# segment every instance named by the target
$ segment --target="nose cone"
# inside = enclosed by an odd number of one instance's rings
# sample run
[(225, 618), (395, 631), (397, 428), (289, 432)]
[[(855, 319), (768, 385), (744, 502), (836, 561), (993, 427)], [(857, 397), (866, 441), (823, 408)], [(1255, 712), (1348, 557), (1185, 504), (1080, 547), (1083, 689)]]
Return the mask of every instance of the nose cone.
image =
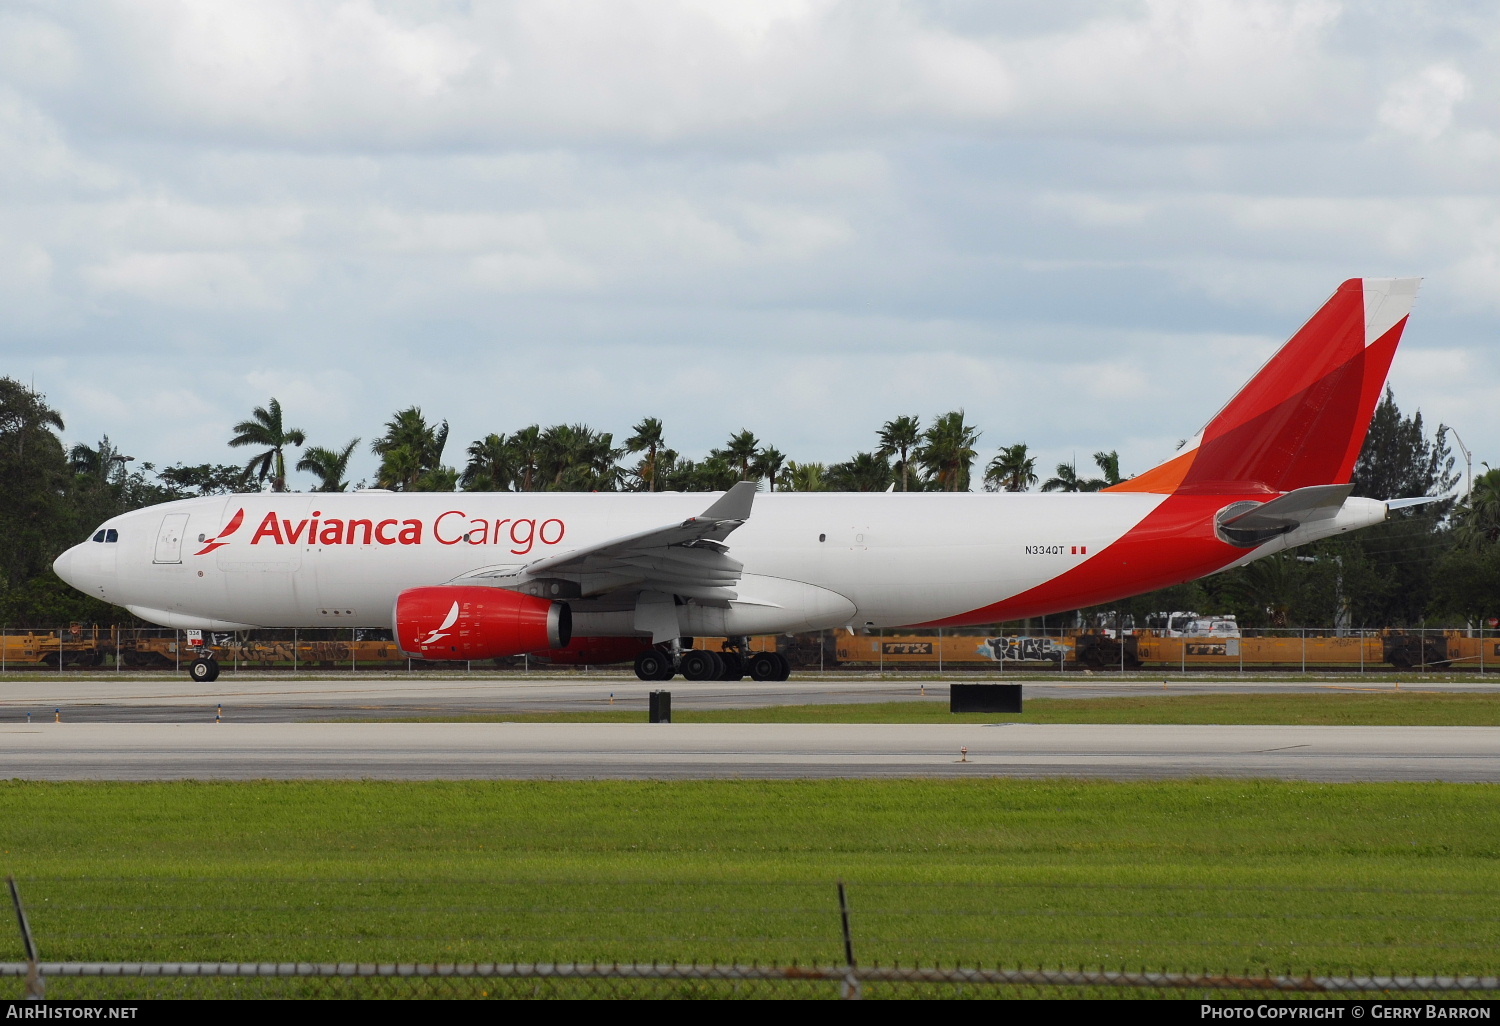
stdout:
[(83, 559), (79, 550), (84, 548), (83, 543), (72, 547), (61, 554), (53, 563), (54, 572), (64, 581), (73, 587), (82, 591), (89, 591), (92, 582), (84, 580), (84, 565), (87, 561)]

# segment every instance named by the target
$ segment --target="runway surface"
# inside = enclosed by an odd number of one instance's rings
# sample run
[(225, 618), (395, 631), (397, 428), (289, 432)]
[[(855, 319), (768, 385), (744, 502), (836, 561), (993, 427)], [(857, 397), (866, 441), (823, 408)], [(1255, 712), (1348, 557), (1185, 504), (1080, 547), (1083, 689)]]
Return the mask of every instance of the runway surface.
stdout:
[(1500, 781), (1500, 727), (1147, 726), (1008, 724), (969, 725), (597, 724), (228, 723), (224, 724), (45, 723), (0, 726), (0, 777), (37, 780), (452, 779), (685, 779), (832, 777), (1093, 777), (1151, 779), (1206, 776), (1278, 778), (1317, 781)]
[[(69, 722), (211, 722), (219, 706), (236, 722), (297, 722), (357, 718), (371, 719), (614, 709), (638, 710), (644, 719), (650, 690), (669, 689), (676, 709), (752, 708), (778, 705), (919, 701), (946, 704), (949, 684), (958, 677), (926, 682), (850, 677), (809, 677), (778, 683), (673, 681), (658, 685), (620, 676), (407, 677), (402, 675), (356, 676), (295, 680), (274, 676), (224, 676), (211, 685), (196, 685), (184, 679), (153, 679), (103, 673), (85, 677), (0, 681), (0, 724), (54, 718), (55, 709)], [(1066, 682), (1024, 680), (1025, 697), (1070, 699), (1133, 695), (1180, 696), (1192, 694), (1390, 691), (1397, 686), (1393, 680), (1346, 678), (1320, 683), (1220, 679), (1132, 678), (1127, 682), (1070, 677)], [(1402, 684), (1405, 690), (1500, 693), (1500, 682), (1425, 682)]]

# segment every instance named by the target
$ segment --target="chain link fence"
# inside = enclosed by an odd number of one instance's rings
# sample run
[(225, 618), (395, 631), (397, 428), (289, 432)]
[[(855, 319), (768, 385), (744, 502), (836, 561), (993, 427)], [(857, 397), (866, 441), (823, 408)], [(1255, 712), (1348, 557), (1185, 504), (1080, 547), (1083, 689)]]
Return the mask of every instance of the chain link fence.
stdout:
[[(799, 920), (801, 937), (787, 932), (788, 922), (764, 938), (779, 950), (841, 949), (841, 962), (772, 959), (769, 964), (604, 961), (576, 962), (220, 961), (44, 960), (17, 884), (8, 882), (25, 959), (0, 963), (0, 999), (115, 1000), (178, 998), (492, 998), (525, 999), (723, 998), (744, 999), (1110, 998), (1277, 999), (1494, 999), (1500, 991), (1500, 976), (1293, 973), (1136, 970), (1121, 967), (1057, 968), (949, 963), (883, 964), (859, 958), (856, 941), (889, 951), (891, 915), (904, 920), (896, 935), (909, 943), (914, 932), (936, 928), (936, 918), (908, 903), (931, 888), (904, 895), (900, 907), (881, 908), (879, 897), (854, 925), (846, 889), (839, 883), (836, 901)], [(223, 925), (209, 933), (200, 914), (160, 905), (117, 910), (92, 903), (72, 930), (63, 930), (53, 942), (63, 950), (129, 950), (141, 941), (210, 950), (240, 943), (261, 950), (288, 950), (318, 924), (317, 945), (357, 952), (377, 923), (378, 906), (362, 903), (341, 909), (314, 899), (306, 921), (278, 919), (276, 930), (246, 934), (242, 908), (211, 918)], [(419, 917), (472, 933), (473, 946), (555, 948), (560, 937), (543, 935), (542, 922), (565, 922), (566, 944), (597, 944), (600, 938), (582, 936), (577, 926), (611, 915), (607, 904), (580, 919), (576, 908), (532, 905), (509, 910), (538, 916), (531, 935), (510, 932), (515, 916), (502, 915), (504, 937), (485, 938), (472, 924), (456, 923), (424, 894), (402, 919), (408, 926), (405, 948), (453, 942), (420, 934)], [(1373, 918), (1374, 936), (1387, 936), (1397, 922), (1426, 935), (1456, 963), (1489, 965), (1493, 917), (1479, 914), (1472, 894), (1463, 909)], [(735, 938), (733, 922), (715, 920), (722, 907), (674, 908), (671, 918), (702, 939), (708, 927), (731, 947), (756, 946), (752, 937)], [(1162, 933), (1172, 929), (1157, 910), (1132, 917), (1133, 932)], [(42, 888), (43, 920), (63, 926), (72, 918), (49, 899), (58, 892)], [(1413, 892), (1410, 913), (1465, 894)], [(666, 950), (681, 943), (650, 925), (644, 944)], [(1211, 934), (1245, 916), (1208, 916)], [(640, 924), (662, 910), (641, 905), (627, 918)], [(1354, 918), (1316, 915), (1325, 927)], [(946, 923), (969, 905), (941, 909)], [(1002, 951), (1008, 944), (991, 940), (978, 946)], [(1085, 931), (1092, 944), (1103, 938), (1097, 927)], [(1367, 946), (1363, 939), (1350, 937), (1351, 951)], [(757, 922), (775, 914), (769, 907), (758, 910)], [(1100, 922), (1122, 918), (1100, 909)], [(1342, 906), (1349, 897), (1341, 891), (1330, 895)], [(1205, 918), (1205, 907), (1198, 903), (1192, 918)], [(479, 908), (487, 918), (506, 910)], [(134, 925), (143, 912), (153, 925)], [(1315, 892), (1298, 891), (1299, 902)], [(614, 925), (628, 933), (625, 918)]]
[(1161, 972), (913, 967), (705, 965), (509, 964), (117, 963), (0, 963), (0, 979), (11, 983), (9, 996), (72, 1000), (272, 998), (319, 999), (814, 999), (1185, 998), (1223, 1000), (1306, 998), (1361, 999), (1494, 999), (1500, 989), (1500, 977), (1435, 977), (1224, 976)]
[[(1219, 618), (1203, 618), (1185, 634), (1181, 624), (1077, 627), (1027, 626), (921, 630), (881, 629), (863, 633), (835, 630), (751, 639), (751, 650), (779, 650), (799, 672), (962, 674), (1122, 672), (1241, 673), (1368, 673), (1393, 672), (1489, 674), (1500, 670), (1500, 628), (1490, 625), (1364, 629), (1342, 627), (1244, 628)], [(524, 673), (552, 669), (570, 673), (600, 671), (600, 666), (550, 663), (544, 654), (476, 662), (429, 662), (406, 657), (386, 630), (370, 628), (307, 628), (208, 633), (204, 639), (223, 671), (298, 674), (456, 672)], [(199, 653), (180, 630), (72, 624), (48, 629), (19, 629), (0, 625), (0, 674), (60, 672), (118, 673), (184, 673)], [(718, 650), (725, 638), (698, 638), (694, 645)], [(629, 663), (606, 666), (610, 672), (630, 673)]]

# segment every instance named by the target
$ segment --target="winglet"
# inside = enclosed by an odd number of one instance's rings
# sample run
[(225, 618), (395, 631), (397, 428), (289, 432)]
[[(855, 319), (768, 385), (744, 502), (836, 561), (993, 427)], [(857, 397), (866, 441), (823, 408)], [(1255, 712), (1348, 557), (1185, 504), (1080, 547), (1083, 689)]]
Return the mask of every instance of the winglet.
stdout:
[(754, 497), (758, 489), (758, 483), (751, 481), (741, 481), (734, 485), (722, 496), (694, 520), (699, 521), (744, 521), (749, 518)]

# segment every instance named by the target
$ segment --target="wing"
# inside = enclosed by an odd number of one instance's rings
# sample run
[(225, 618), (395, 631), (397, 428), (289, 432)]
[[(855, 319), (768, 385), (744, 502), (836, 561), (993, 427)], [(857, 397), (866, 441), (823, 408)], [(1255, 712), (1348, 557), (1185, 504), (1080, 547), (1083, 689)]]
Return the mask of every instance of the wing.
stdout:
[(505, 587), (520, 587), (538, 579), (573, 582), (581, 598), (624, 590), (654, 591), (710, 602), (725, 602), (736, 597), (733, 587), (740, 579), (744, 564), (730, 557), (724, 539), (748, 519), (757, 485), (753, 482), (738, 482), (701, 514), (674, 524), (629, 535), (540, 559), (523, 567), (494, 568), (465, 575), (466, 580), (492, 576)]

